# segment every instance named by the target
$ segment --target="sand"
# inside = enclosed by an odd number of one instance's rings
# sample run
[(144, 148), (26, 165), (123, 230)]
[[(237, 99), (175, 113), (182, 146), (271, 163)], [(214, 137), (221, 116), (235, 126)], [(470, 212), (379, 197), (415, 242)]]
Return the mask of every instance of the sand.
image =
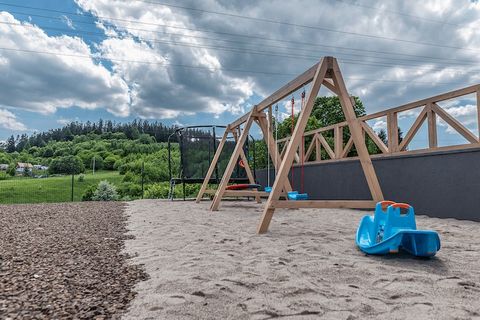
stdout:
[(197, 205), (193, 202), (171, 202), (156, 200), (143, 200), (130, 203), (126, 211), (129, 216), (128, 228), (135, 238), (126, 242), (126, 252), (135, 256), (131, 262), (143, 264), (151, 279), (138, 283), (134, 289), (138, 292), (124, 319), (269, 319), (279, 317), (289, 319), (480, 319), (480, 223), (417, 216), (418, 228), (438, 230), (443, 246), (437, 256), (431, 259), (414, 258), (406, 254), (383, 256), (367, 256), (355, 247), (354, 237), (358, 222), (366, 211), (321, 209), (278, 210), (274, 217), (268, 234), (258, 236), (255, 232), (263, 207), (252, 202), (223, 202), (221, 211), (214, 213), (208, 211), (208, 201)]

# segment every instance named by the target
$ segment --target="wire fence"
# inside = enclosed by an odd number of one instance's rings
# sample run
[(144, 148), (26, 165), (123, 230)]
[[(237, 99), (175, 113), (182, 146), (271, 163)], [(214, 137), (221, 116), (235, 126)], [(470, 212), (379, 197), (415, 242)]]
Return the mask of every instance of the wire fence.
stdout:
[(87, 190), (92, 190), (97, 187), (99, 182), (105, 180), (116, 186), (121, 186), (122, 176), (116, 172), (99, 172), (94, 174), (49, 175), (47, 174), (35, 176), (22, 176), (18, 175), (6, 178), (3, 174), (0, 183), (0, 204), (42, 203), (56, 202), (83, 201)]
[(90, 201), (101, 181), (107, 181), (117, 191), (117, 199), (126, 201), (145, 198), (164, 199), (184, 199), (194, 197), (200, 188), (200, 183), (196, 183), (184, 185), (181, 182), (177, 184), (152, 176), (145, 172), (145, 163), (142, 162), (138, 172), (134, 174), (110, 170), (94, 171), (78, 174), (50, 174), (45, 170), (25, 172), (21, 170), (16, 171), (15, 174), (7, 174), (6, 170), (0, 170), (0, 204), (52, 203), (57, 202), (67, 202)]

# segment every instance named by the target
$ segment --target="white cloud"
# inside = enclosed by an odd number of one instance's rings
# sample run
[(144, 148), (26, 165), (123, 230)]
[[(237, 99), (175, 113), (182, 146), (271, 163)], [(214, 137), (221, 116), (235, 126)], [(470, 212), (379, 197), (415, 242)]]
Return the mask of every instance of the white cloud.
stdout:
[[(2, 47), (33, 51), (61, 53), (65, 55), (39, 54), (6, 50), (0, 50), (0, 105), (47, 114), (53, 113), (59, 108), (67, 108), (73, 106), (88, 109), (105, 108), (112, 113), (121, 116), (126, 116), (130, 114), (128, 86), (120, 76), (113, 74), (103, 66), (94, 62), (90, 48), (80, 38), (66, 36), (50, 37), (42, 30), (26, 22), (22, 23), (25, 27), (11, 25), (20, 23), (10, 14), (6, 12), (0, 12), (0, 20), (9, 24), (0, 24), (0, 41)], [(79, 55), (87, 58), (74, 57)]]
[[(117, 32), (120, 30), (129, 36), (122, 38), (108, 38), (98, 45), (98, 49), (104, 56), (112, 58), (113, 70), (130, 84), (131, 107), (136, 114), (143, 118), (174, 118), (184, 115), (193, 115), (198, 112), (212, 113), (216, 118), (225, 113), (236, 115), (245, 112), (244, 105), (249, 97), (253, 95), (254, 82), (248, 78), (242, 78), (226, 75), (223, 71), (219, 57), (208, 49), (164, 44), (163, 41), (179, 41), (178, 37), (163, 33), (164, 31), (178, 33), (179, 29), (158, 27), (158, 24), (182, 27), (187, 27), (188, 17), (173, 13), (169, 8), (158, 6), (147, 6), (141, 3), (128, 3), (120, 2), (113, 8), (110, 3), (103, 1), (88, 1), (78, 0), (77, 3), (82, 7), (101, 17), (109, 17), (122, 20), (110, 19), (102, 22), (115, 25)], [(180, 37), (182, 41), (195, 45), (205, 45), (196, 38)], [(142, 29), (148, 31), (139, 31), (139, 26), (126, 21), (131, 19), (139, 20)], [(195, 32), (182, 31), (187, 36)], [(145, 61), (149, 63), (139, 63), (135, 61)], [(192, 66), (186, 68), (180, 65)]]
[(8, 110), (4, 109), (0, 109), (0, 127), (10, 130), (15, 131), (27, 131), (27, 127), (21, 122), (17, 119), (16, 115), (11, 112)]

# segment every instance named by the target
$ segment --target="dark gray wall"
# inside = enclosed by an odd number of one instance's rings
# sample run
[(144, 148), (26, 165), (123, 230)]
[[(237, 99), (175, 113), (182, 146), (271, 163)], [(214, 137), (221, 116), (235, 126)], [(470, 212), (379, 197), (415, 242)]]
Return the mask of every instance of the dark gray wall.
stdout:
[[(373, 159), (373, 163), (383, 191), (385, 199), (412, 204), (415, 209), (416, 213), (435, 217), (464, 219), (480, 221), (480, 149), (466, 149), (468, 150), (429, 153), (429, 154), (394, 156)], [(309, 194), (310, 199), (326, 200), (347, 199), (371, 199), (367, 184), (358, 160), (346, 160), (337, 162), (304, 165), (304, 191)], [(294, 190), (301, 191), (301, 170), (298, 166), (294, 168)], [(257, 179), (261, 185), (267, 185), (266, 170), (257, 170)], [(273, 184), (273, 170), (271, 173), (271, 184)]]

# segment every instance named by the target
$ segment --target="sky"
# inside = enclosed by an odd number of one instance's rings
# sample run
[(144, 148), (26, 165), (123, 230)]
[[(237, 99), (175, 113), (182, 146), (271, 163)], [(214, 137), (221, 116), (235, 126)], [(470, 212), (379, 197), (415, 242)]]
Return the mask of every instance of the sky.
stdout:
[[(361, 97), (368, 114), (444, 92), (480, 83), (480, 2), (465, 0), (412, 1), (332, 0), (276, 1), (188, 0), (66, 0), (62, 1), (46, 0), (0, 0), (0, 141), (12, 135), (42, 131), (62, 126), (71, 121), (96, 121), (100, 118), (123, 122), (135, 119), (157, 120), (166, 124), (187, 125), (212, 124), (225, 125), (240, 116), (264, 98), (327, 55), (337, 57), (350, 94)], [(442, 104), (451, 115), (477, 134), (478, 128), (475, 96), (469, 96)], [(464, 140), (442, 121), (438, 123), (439, 145), (458, 144)], [(401, 115), (399, 125), (405, 133), (419, 112), (414, 110)], [(426, 131), (423, 127), (411, 144), (419, 148), (427, 142)], [(287, 100), (279, 103), (280, 117), (288, 116), (289, 104)], [(376, 119), (368, 123), (377, 131), (385, 127), (385, 119)], [(294, 95), (300, 101), (300, 92)]]

